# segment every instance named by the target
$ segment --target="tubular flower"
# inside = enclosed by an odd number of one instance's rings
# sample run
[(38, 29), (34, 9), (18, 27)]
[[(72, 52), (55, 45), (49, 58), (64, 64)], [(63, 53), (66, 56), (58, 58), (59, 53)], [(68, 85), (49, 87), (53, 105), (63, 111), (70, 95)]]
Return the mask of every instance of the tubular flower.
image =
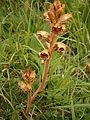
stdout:
[(45, 39), (49, 44), (51, 42), (50, 35), (48, 32), (44, 31), (38, 31), (37, 34), (39, 39)]
[(45, 61), (49, 59), (50, 55), (47, 49), (44, 50), (39, 53), (39, 55), (41, 59), (41, 60)]
[(60, 53), (64, 52), (66, 50), (67, 46), (67, 45), (61, 42), (58, 42), (54, 45), (54, 49), (58, 51)]

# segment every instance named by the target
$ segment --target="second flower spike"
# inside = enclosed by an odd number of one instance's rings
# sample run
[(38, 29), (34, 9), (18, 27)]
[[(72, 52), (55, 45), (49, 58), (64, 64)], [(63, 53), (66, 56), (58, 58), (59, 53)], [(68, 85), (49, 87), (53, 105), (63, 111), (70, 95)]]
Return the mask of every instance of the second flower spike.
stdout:
[(18, 82), (18, 84), (19, 88), (26, 92), (29, 92), (32, 88), (32, 84), (34, 83), (36, 76), (35, 71), (31, 71), (30, 66), (27, 66), (27, 68), (25, 72), (22, 72), (22, 80)]

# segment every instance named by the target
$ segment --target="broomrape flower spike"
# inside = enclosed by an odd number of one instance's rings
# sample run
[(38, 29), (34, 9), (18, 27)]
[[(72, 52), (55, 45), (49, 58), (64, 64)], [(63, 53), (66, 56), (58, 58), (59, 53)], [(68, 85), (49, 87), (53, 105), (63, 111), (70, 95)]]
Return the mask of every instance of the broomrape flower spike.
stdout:
[(38, 94), (42, 89), (44, 86), (48, 75), (48, 71), (51, 58), (52, 54), (52, 51), (53, 53), (55, 49), (56, 50), (59, 52), (62, 52), (66, 50), (67, 46), (66, 44), (65, 46), (65, 44), (61, 42), (57, 42), (57, 36), (61, 34), (65, 31), (65, 25), (69, 19), (70, 19), (72, 15), (70, 13), (63, 15), (62, 14), (64, 10), (65, 5), (60, 2), (62, 1), (58, 0), (55, 0), (54, 3), (53, 2), (50, 6), (50, 9), (46, 12), (44, 13), (44, 17), (47, 22), (49, 23), (50, 29), (50, 33), (49, 33), (45, 31), (41, 31), (37, 32), (37, 35), (40, 40), (43, 39), (45, 40), (46, 45), (46, 49), (45, 49), (39, 53), (40, 59), (43, 60), (44, 66), (43, 74), (42, 77), (42, 81), (35, 93), (34, 93), (32, 97), (31, 102), (32, 104), (32, 102)]
[(28, 66), (25, 72), (22, 72), (22, 77), (23, 81), (20, 81), (18, 84), (20, 88), (21, 89), (29, 94), (28, 95), (26, 110), (25, 111), (27, 116), (29, 113), (29, 111), (32, 103), (37, 96), (39, 92), (43, 89), (44, 86), (48, 76), (48, 72), (51, 58), (52, 57), (52, 53), (55, 51), (57, 51), (61, 53), (65, 51), (67, 47), (67, 45), (65, 45), (65, 44), (61, 42), (57, 42), (58, 35), (60, 35), (65, 32), (66, 28), (65, 29), (65, 25), (69, 20), (72, 16), (71, 13), (69, 13), (62, 15), (64, 11), (65, 5), (61, 3), (61, 0), (54, 0), (54, 2), (50, 4), (50, 6), (49, 10), (44, 13), (44, 18), (48, 23), (50, 27), (50, 32), (42, 31), (38, 31), (37, 33), (38, 39), (43, 40), (45, 41), (45, 45), (46, 45), (44, 50), (40, 52), (39, 53), (40, 58), (43, 62), (44, 63), (44, 67), (42, 75), (42, 81), (39, 85), (36, 91), (32, 94), (31, 93), (32, 86), (35, 80), (35, 75), (36, 77), (35, 71), (31, 71), (30, 67)]
[(35, 79), (36, 73), (35, 75), (35, 71), (31, 71), (30, 68), (30, 66), (27, 66), (27, 68), (25, 72), (22, 72), (22, 77), (23, 81), (19, 81), (18, 84), (19, 88), (26, 92), (28, 92), (32, 89), (32, 85)]

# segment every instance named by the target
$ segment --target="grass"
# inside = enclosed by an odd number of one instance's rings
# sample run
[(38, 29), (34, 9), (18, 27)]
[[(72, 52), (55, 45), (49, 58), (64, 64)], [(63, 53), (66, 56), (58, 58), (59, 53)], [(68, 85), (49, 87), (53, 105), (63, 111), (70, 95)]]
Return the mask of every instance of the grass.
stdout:
[[(52, 118), (52, 120), (90, 120), (90, 79), (89, 81), (90, 74), (90, 68), (89, 71), (86, 67), (86, 63), (90, 63), (90, 10), (90, 4), (88, 0), (76, 0), (72, 1), (64, 0), (63, 1), (66, 5), (65, 12), (70, 11), (73, 15), (72, 22), (67, 26), (68, 30), (66, 33), (59, 37), (58, 41), (62, 41), (68, 45), (70, 49), (66, 54), (61, 55), (56, 52), (53, 55), (51, 62), (48, 80), (45, 87), (42, 91), (38, 96), (33, 104), (31, 113), (28, 119), (35, 120), (48, 120)], [(20, 111), (25, 107), (26, 94), (19, 90), (17, 83), (21, 78), (21, 71), (25, 69), (27, 64), (30, 64), (31, 68), (36, 70), (37, 75), (37, 79), (33, 89), (34, 92), (41, 80), (41, 76), (43, 68), (43, 64), (40, 61), (38, 54), (39, 51), (43, 50), (43, 42), (42, 44), (36, 39), (35, 33), (40, 30), (44, 30), (49, 31), (48, 25), (43, 19), (42, 13), (48, 8), (49, 2), (41, 3), (40, 0), (37, 1), (33, 0), (29, 3), (29, 1), (27, 0), (27, 4), (24, 0), (15, 1), (5, 0), (7, 1), (2, 0), (0, 3), (0, 61), (0, 117), (1, 120), (21, 120)]]

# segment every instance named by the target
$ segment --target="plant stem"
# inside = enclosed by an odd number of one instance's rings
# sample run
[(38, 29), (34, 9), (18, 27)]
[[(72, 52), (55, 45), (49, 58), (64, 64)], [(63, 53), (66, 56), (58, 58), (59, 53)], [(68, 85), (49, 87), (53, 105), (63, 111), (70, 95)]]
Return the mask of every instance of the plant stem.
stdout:
[(31, 107), (31, 98), (32, 96), (31, 89), (28, 93), (27, 100), (27, 104), (25, 113), (27, 114), (25, 115), (28, 115)]
[(32, 104), (32, 102), (35, 98), (36, 96), (37, 98), (38, 93), (42, 90), (46, 81), (48, 74), (48, 72), (50, 60), (51, 56), (47, 61), (45, 61), (44, 65), (44, 69), (42, 81), (38, 88), (31, 98), (30, 104), (31, 102)]

